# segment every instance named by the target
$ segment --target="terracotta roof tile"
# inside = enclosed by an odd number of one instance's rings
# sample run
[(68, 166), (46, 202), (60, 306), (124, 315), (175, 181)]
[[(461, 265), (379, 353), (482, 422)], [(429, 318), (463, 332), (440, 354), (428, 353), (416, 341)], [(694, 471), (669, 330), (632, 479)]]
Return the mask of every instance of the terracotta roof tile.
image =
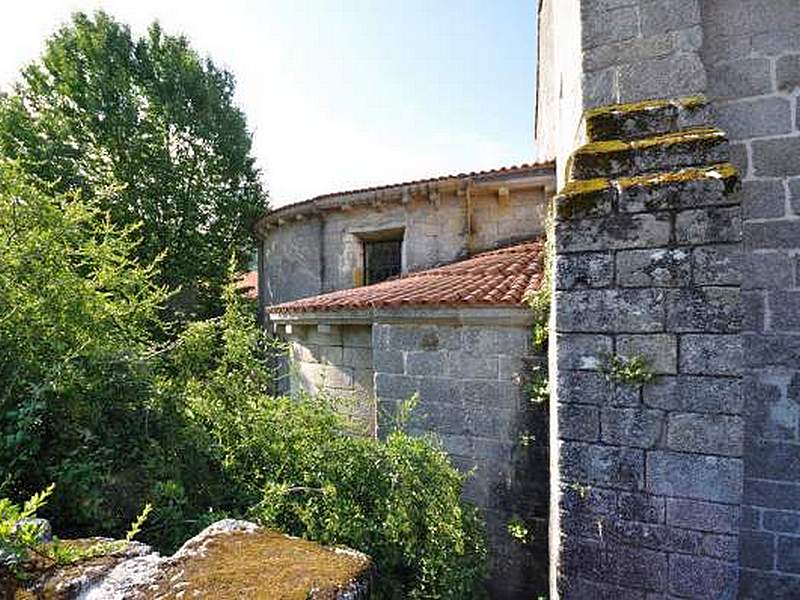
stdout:
[(333, 292), (297, 300), (269, 307), (267, 311), (277, 313), (340, 310), (351, 310), (386, 307), (447, 305), (521, 305), (527, 294), (539, 288), (542, 281), (541, 263), (543, 247), (543, 240), (536, 240), (505, 248), (481, 253), (469, 258), (444, 266), (408, 274), (399, 278), (372, 285)]

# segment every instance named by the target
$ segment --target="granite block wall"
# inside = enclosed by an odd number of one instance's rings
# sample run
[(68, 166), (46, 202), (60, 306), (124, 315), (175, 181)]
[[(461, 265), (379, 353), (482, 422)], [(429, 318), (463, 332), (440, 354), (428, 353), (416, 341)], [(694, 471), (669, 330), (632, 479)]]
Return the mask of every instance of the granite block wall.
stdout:
[(701, 57), (703, 38), (701, 11), (702, 0), (540, 0), (539, 60), (536, 122), (537, 146), (549, 156), (556, 156), (559, 188), (565, 183), (566, 163), (573, 150), (582, 144), (581, 117), (586, 109), (616, 103), (625, 103), (656, 98), (673, 98), (706, 92), (707, 76)]
[(628, 598), (731, 598), (737, 594), (739, 573), (738, 555), (743, 476), (744, 425), (741, 374), (742, 355), (741, 256), (742, 224), (735, 168), (727, 162), (728, 144), (723, 133), (700, 122), (711, 114), (700, 100), (689, 99), (620, 106), (585, 113), (588, 142), (573, 153), (567, 183), (556, 199), (552, 357), (551, 436), (551, 538), (555, 544), (551, 588), (553, 598), (623, 597)]
[[(735, 593), (738, 575), (738, 527), (742, 489), (743, 417), (739, 369), (742, 351), (739, 330), (742, 317), (736, 273), (728, 281), (712, 281), (702, 267), (709, 255), (736, 256), (740, 233), (736, 223), (737, 198), (708, 195), (707, 206), (702, 196), (695, 196), (695, 204), (677, 210), (655, 211), (643, 209), (641, 231), (632, 239), (614, 232), (629, 229), (630, 214), (613, 208), (604, 216), (586, 217), (574, 212), (556, 224), (555, 327), (556, 417), (559, 524), (550, 532), (561, 540), (560, 559), (555, 581), (562, 598), (627, 597), (724, 598)], [(609, 375), (611, 357), (645, 359), (655, 380), (644, 384)], [(709, 220), (703, 237), (681, 236), (681, 221), (690, 212), (692, 221)]]
[(377, 428), (377, 415), (374, 400), (371, 331), (369, 325), (325, 325), (293, 324), (279, 328), (280, 334), (289, 343), (289, 355), (288, 370), (291, 394), (304, 392), (313, 395), (322, 394), (336, 400), (340, 411), (348, 416), (356, 432), (365, 435), (375, 435)]
[[(637, 248), (613, 261), (595, 240), (584, 241), (584, 259), (563, 255), (558, 278), (564, 286), (606, 287), (612, 280), (621, 285), (678, 285), (740, 287), (743, 349), (722, 342), (724, 334), (695, 338), (698, 347), (677, 345), (674, 354), (661, 347), (661, 369), (677, 362), (678, 378), (664, 377), (683, 399), (666, 410), (651, 390), (648, 409), (719, 413), (710, 423), (685, 417), (666, 420), (666, 441), (694, 449), (694, 437), (714, 446), (723, 458), (740, 443), (742, 460), (742, 501), (737, 513), (726, 516), (726, 529), (739, 537), (739, 598), (800, 598), (800, 569), (796, 558), (799, 548), (800, 476), (795, 468), (800, 457), (800, 383), (799, 297), (800, 203), (794, 198), (800, 194), (799, 95), (800, 89), (800, 4), (795, 0), (580, 0), (564, 2), (565, 11), (580, 5), (581, 19), (552, 19), (562, 3), (545, 0), (543, 46), (540, 75), (552, 83), (540, 87), (537, 127), (545, 144), (557, 149), (559, 182), (567, 181), (567, 157), (586, 140), (575, 133), (576, 112), (570, 99), (557, 93), (558, 83), (581, 79), (581, 110), (608, 103), (681, 96), (701, 91), (710, 99), (714, 113), (708, 121), (724, 130), (731, 143), (731, 158), (743, 181), (736, 200), (741, 206), (743, 253), (722, 246), (692, 249), (690, 267), (673, 252), (663, 253), (661, 262), (671, 267), (643, 273)], [(598, 349), (616, 350), (615, 339), (577, 332), (559, 338), (566, 355), (559, 355), (559, 367), (590, 371)], [(708, 228), (725, 213), (718, 210), (712, 215), (696, 212), (666, 224), (670, 227), (682, 226), (688, 237), (673, 230), (677, 242), (736, 226), (734, 219)], [(556, 425), (573, 435), (589, 437), (615, 422), (583, 407)], [(733, 365), (739, 356), (741, 382), (723, 385), (718, 375), (708, 382), (704, 372), (679, 377), (683, 368), (695, 363), (705, 370)], [(655, 219), (642, 217), (628, 222), (628, 240), (650, 240), (662, 234)], [(578, 597), (601, 594), (640, 598), (650, 594), (621, 590), (578, 583)], [(559, 46), (573, 58), (554, 56), (553, 41), (572, 35), (567, 29), (580, 29), (581, 44)], [(722, 324), (731, 317), (715, 310), (696, 312), (694, 324)], [(560, 390), (569, 399), (577, 396), (566, 389), (598, 393), (600, 382), (580, 381)], [(743, 439), (724, 433), (732, 416), (745, 422)], [(594, 546), (577, 548), (574, 562), (597, 560)], [(669, 590), (680, 597), (707, 597), (691, 586)], [(698, 573), (697, 561), (682, 563), (689, 581)], [(636, 424), (642, 434), (655, 435), (646, 417)], [(574, 116), (572, 123), (554, 128), (541, 121), (562, 122), (565, 114)], [(571, 74), (563, 66), (578, 58), (581, 65)], [(663, 463), (662, 474), (687, 465)], [(684, 320), (688, 313), (677, 309), (672, 318)], [(549, 105), (542, 106), (543, 93), (550, 95)], [(643, 296), (635, 304), (648, 306)], [(678, 334), (688, 339), (697, 333)], [(615, 398), (618, 390), (605, 390)]]
[[(419, 394), (419, 403), (407, 427), (412, 433), (435, 433), (455, 464), (465, 472), (473, 472), (466, 483), (465, 498), (479, 506), (486, 520), (490, 552), (490, 590), (492, 598), (529, 598), (547, 592), (547, 552), (548, 464), (546, 404), (532, 404), (523, 382), (532, 368), (544, 369), (543, 359), (530, 356), (530, 328), (528, 311), (520, 308), (519, 325), (379, 323), (373, 326), (375, 392), (378, 399), (379, 431), (384, 433), (393, 427), (398, 405), (415, 393)], [(509, 535), (508, 524), (515, 518), (522, 520), (531, 534), (523, 544)]]
[(741, 598), (800, 598), (800, 382), (800, 280), (797, 275), (800, 256), (800, 80), (800, 3), (795, 0), (708, 0), (701, 5), (704, 33), (703, 57), (708, 73), (708, 94), (714, 105), (718, 125), (726, 130), (732, 142), (732, 155), (744, 179), (740, 197), (743, 209), (745, 253), (741, 267), (744, 309), (744, 392), (746, 418), (744, 492), (740, 538)]

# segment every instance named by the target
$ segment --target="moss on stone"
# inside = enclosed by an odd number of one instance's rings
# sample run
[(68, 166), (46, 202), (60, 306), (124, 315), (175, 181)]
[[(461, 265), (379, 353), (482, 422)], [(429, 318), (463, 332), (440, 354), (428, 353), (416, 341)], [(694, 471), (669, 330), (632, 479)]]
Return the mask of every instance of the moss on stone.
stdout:
[(578, 195), (601, 191), (611, 188), (611, 184), (610, 180), (603, 178), (595, 178), (587, 180), (573, 180), (568, 182), (559, 194), (561, 196), (565, 198), (570, 198)]
[(697, 108), (706, 104), (708, 100), (702, 95), (694, 95), (672, 99), (667, 99), (647, 100), (635, 102), (607, 105), (587, 110), (584, 114), (586, 120), (603, 116), (621, 115), (625, 114), (655, 110), (670, 107), (681, 107), (689, 109)]
[(332, 599), (357, 580), (361, 580), (370, 566), (369, 560), (366, 556), (350, 551), (338, 551), (324, 547), (312, 542), (269, 531), (246, 532), (236, 531), (215, 536), (205, 543), (203, 552), (175, 562), (159, 574), (159, 579), (143, 594), (144, 600), (190, 598), (196, 596), (221, 600), (231, 600), (244, 597), (280, 600)]
[(614, 140), (590, 142), (577, 150), (575, 155), (583, 155), (600, 154), (658, 147), (666, 147), (680, 143), (707, 140), (715, 140), (724, 137), (724, 132), (714, 127), (696, 127), (694, 128), (627, 141)]
[(696, 167), (686, 168), (675, 171), (656, 173), (651, 173), (634, 177), (620, 178), (617, 182), (620, 188), (624, 189), (635, 186), (651, 186), (705, 179), (720, 179), (725, 180), (737, 177), (737, 172), (734, 166), (728, 163), (714, 165), (707, 167)]
[(568, 182), (559, 194), (556, 200), (556, 210), (559, 217), (569, 219), (578, 214), (587, 214), (604, 203), (608, 204), (614, 199), (609, 195), (612, 191), (612, 185), (611, 180), (600, 178), (585, 180), (575, 180)]

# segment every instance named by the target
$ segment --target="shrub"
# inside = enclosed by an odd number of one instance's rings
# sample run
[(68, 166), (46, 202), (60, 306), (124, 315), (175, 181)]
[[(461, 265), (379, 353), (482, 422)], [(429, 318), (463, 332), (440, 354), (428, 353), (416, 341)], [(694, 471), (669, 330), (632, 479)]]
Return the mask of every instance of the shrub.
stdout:
[[(172, 370), (186, 378), (178, 384), (187, 392), (187, 407), (213, 439), (213, 445), (227, 477), (236, 484), (249, 516), (270, 527), (327, 544), (345, 544), (372, 555), (379, 571), (378, 596), (386, 598), (474, 598), (482, 577), (485, 554), (482, 529), (475, 509), (460, 500), (463, 479), (434, 440), (414, 438), (397, 429), (384, 441), (349, 436), (331, 401), (321, 398), (274, 398), (267, 393), (272, 376), (267, 368), (270, 345), (247, 312), (245, 301), (228, 291), (226, 315), (219, 321), (192, 326), (179, 342)], [(221, 340), (222, 349), (209, 353), (209, 340)], [(215, 356), (210, 365), (205, 359)]]
[(44, 511), (57, 530), (68, 536), (119, 535), (136, 514), (144, 498), (169, 507), (171, 497), (184, 502), (161, 533), (173, 543), (192, 529), (181, 522), (196, 520), (226, 487), (202, 442), (202, 433), (187, 419), (179, 398), (165, 394), (157, 374), (158, 350), (151, 337), (159, 329), (158, 311), (168, 292), (152, 283), (157, 266), (142, 266), (135, 259), (136, 229), (114, 227), (96, 204), (75, 194), (54, 194), (47, 185), (22, 174), (14, 163), (0, 159), (0, 462), (3, 466), (0, 493), (21, 501), (55, 481), (55, 491)]
[(255, 322), (253, 306), (229, 285), (224, 293), (225, 311), (219, 318), (193, 323), (168, 346), (157, 345), (158, 309), (168, 293), (153, 284), (155, 267), (139, 265), (133, 257), (135, 230), (114, 228), (94, 203), (51, 193), (43, 184), (20, 175), (15, 166), (0, 160), (0, 462), (4, 468), (0, 491), (18, 501), (56, 482), (44, 514), (66, 538), (99, 534), (121, 537), (145, 500), (154, 504), (153, 516), (142, 529), (142, 538), (167, 552), (220, 516), (250, 516), (264, 524), (320, 542), (349, 545), (372, 555), (379, 571), (378, 595), (385, 598), (473, 598), (483, 573), (484, 549), (480, 524), (474, 509), (459, 500), (463, 480), (433, 439), (415, 439), (397, 430), (384, 441), (350, 437), (331, 400), (273, 398), (275, 344)]

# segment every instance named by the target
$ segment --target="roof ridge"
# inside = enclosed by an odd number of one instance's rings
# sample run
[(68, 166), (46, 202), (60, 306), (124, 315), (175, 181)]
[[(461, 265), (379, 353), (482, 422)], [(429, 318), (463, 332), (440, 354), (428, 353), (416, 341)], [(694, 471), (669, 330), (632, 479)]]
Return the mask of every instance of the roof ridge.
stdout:
[(512, 174), (519, 171), (538, 169), (554, 166), (554, 159), (549, 159), (513, 165), (507, 165), (491, 169), (450, 174), (364, 187), (325, 193), (293, 202), (268, 210), (260, 215), (257, 220), (258, 221), (279, 213), (312, 205), (316, 202), (340, 196), (347, 196), (364, 193), (381, 191), (396, 188), (434, 183), (448, 180), (484, 177), (489, 177), (497, 175)]

